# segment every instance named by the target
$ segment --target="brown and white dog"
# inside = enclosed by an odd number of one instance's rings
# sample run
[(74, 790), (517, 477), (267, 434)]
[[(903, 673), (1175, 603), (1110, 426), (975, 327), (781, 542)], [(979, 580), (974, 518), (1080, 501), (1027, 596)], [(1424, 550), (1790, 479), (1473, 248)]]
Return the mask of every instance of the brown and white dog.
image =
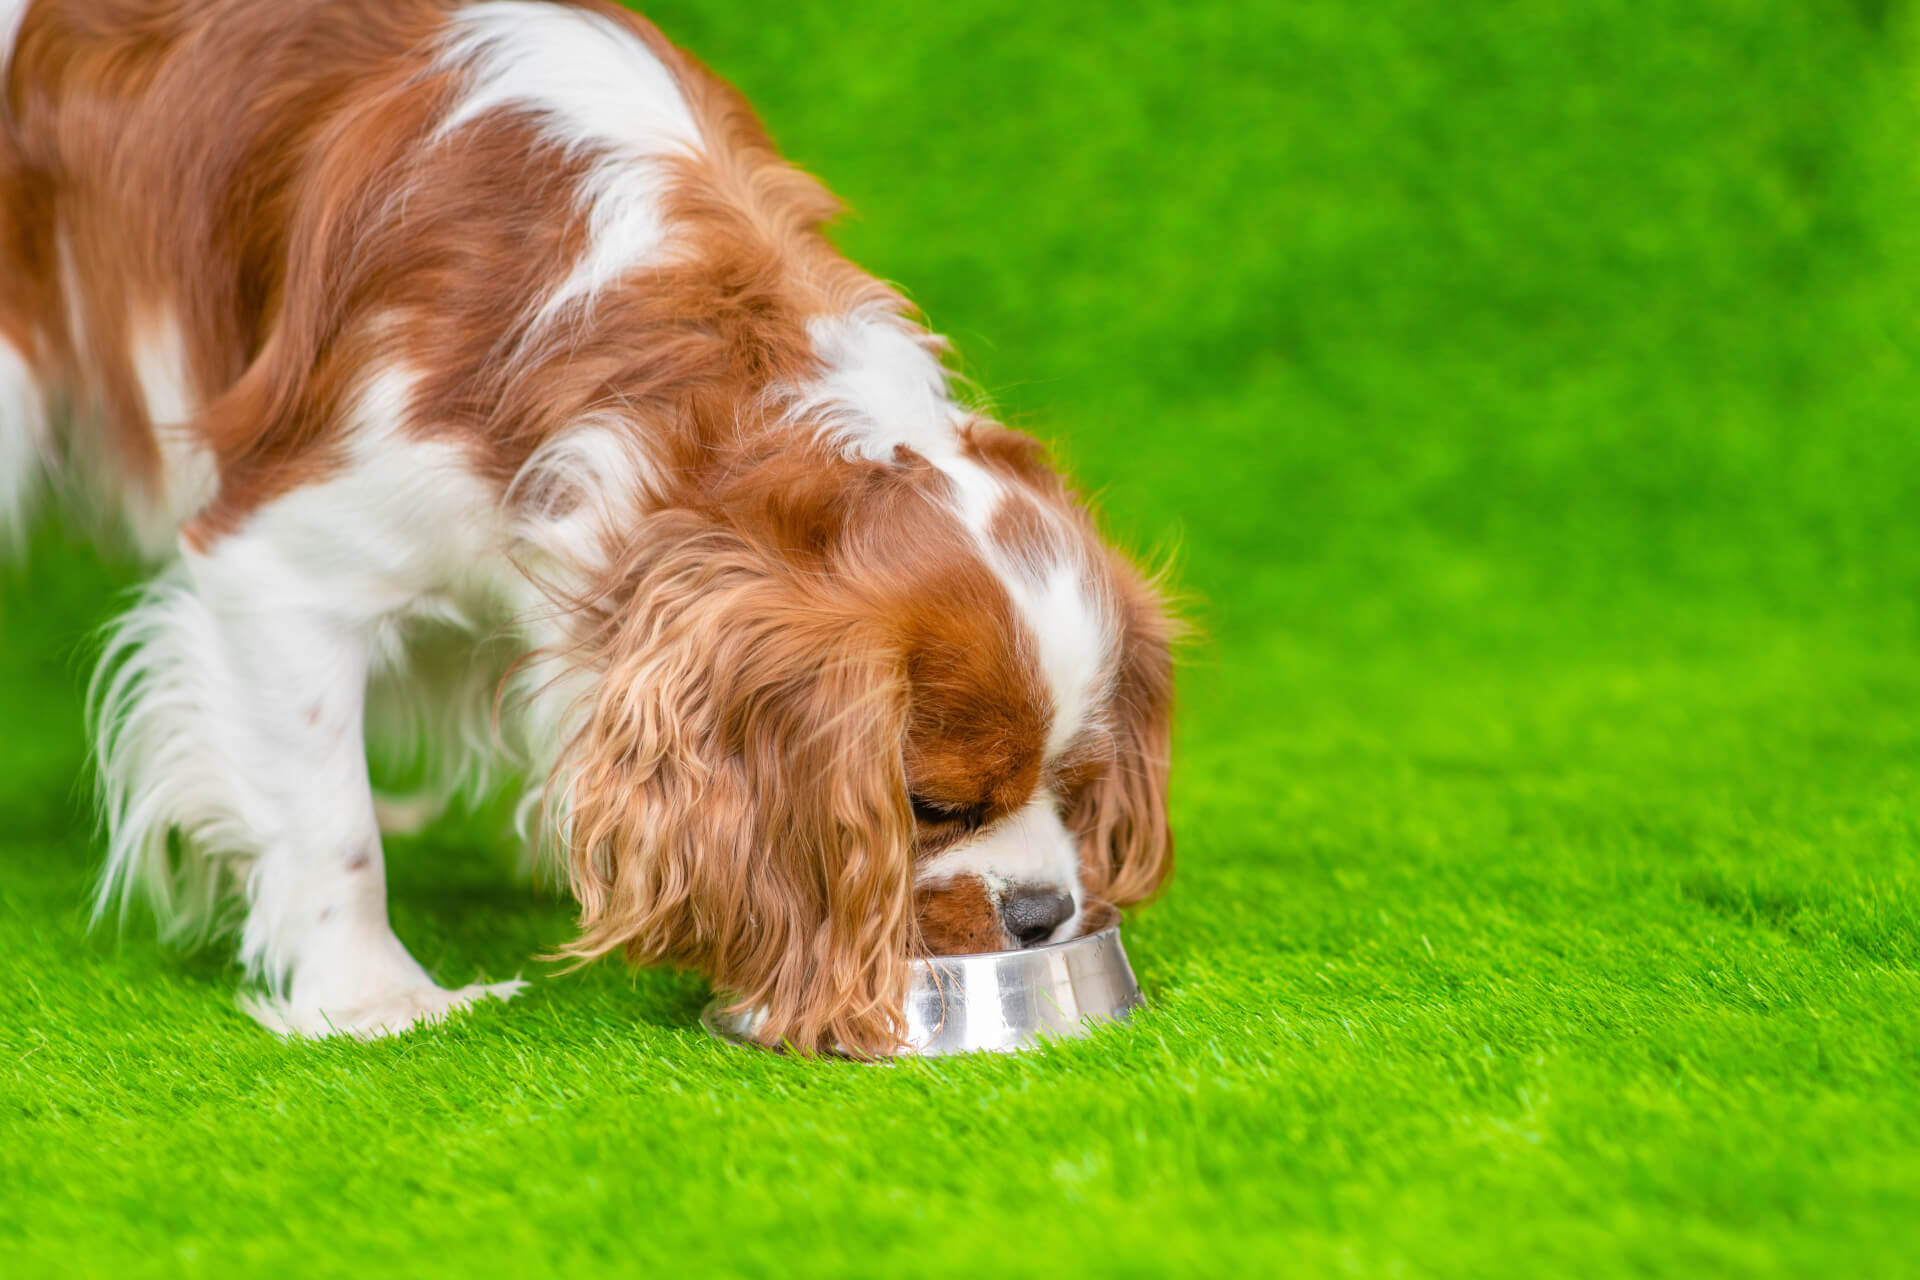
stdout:
[(531, 836), (564, 858), (583, 917), (571, 954), (681, 963), (768, 1012), (767, 1037), (878, 1052), (895, 1043), (911, 956), (1072, 937), (1089, 902), (1134, 903), (1168, 873), (1169, 624), (1150, 586), (1105, 544), (1037, 446), (956, 400), (941, 351), (896, 292), (840, 258), (819, 229), (837, 206), (815, 181), (781, 161), (742, 97), (640, 19), (595, 0), (0, 0), (0, 533), (20, 530), (41, 489), (113, 514), (159, 573), (113, 632), (94, 687), (95, 735), (109, 845), (98, 910), (148, 898), (169, 933), (189, 938), (236, 924), (255, 1017), (285, 1034), (388, 1033), (521, 984), (440, 988), (391, 933), (367, 739), (412, 731), (446, 767), (444, 796), (498, 761), (530, 779)]

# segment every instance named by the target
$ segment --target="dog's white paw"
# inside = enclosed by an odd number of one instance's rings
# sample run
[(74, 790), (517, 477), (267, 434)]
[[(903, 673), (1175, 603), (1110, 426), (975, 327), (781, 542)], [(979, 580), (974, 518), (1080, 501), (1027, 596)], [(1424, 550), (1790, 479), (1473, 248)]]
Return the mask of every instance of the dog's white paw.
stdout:
[(442, 1021), (452, 1013), (486, 999), (510, 1000), (529, 985), (519, 977), (498, 983), (469, 985), (451, 990), (429, 983), (409, 986), (350, 1007), (302, 1007), (255, 993), (241, 996), (240, 1007), (265, 1028), (284, 1037), (323, 1038), (342, 1035), (371, 1040)]

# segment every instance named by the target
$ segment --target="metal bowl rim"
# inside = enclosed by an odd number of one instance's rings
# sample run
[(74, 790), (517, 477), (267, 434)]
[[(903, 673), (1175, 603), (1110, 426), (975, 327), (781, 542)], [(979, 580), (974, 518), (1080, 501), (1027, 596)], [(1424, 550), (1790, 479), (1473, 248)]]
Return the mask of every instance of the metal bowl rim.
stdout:
[[(1105, 903), (1098, 906), (1095, 919), (1106, 921), (1099, 929), (1076, 937), (1031, 948), (923, 957), (912, 961), (915, 988), (928, 981), (939, 985), (938, 967), (961, 961), (990, 961), (1003, 972), (1008, 964), (1031, 970), (1028, 959), (1076, 947), (1098, 947), (1108, 943), (1120, 949), (1118, 936), (1122, 922), (1117, 909)], [(740, 1018), (753, 1015), (753, 1006), (739, 1007), (723, 993), (715, 992), (700, 1012), (698, 1022), (713, 1037), (734, 1046), (767, 1049), (766, 1045), (741, 1031)], [(1082, 1020), (1122, 1021), (1145, 1003), (1123, 949), (1118, 950), (1119, 968), (1127, 976), (1131, 994), (1108, 1013), (1084, 1012)], [(943, 1053), (928, 1054), (910, 1047), (882, 1056), (880, 1060), (902, 1057), (938, 1057)], [(1023, 1044), (996, 1047), (980, 1046), (983, 1052), (1013, 1052), (1030, 1046)], [(1043, 1034), (1040, 1039), (1053, 1038)]]

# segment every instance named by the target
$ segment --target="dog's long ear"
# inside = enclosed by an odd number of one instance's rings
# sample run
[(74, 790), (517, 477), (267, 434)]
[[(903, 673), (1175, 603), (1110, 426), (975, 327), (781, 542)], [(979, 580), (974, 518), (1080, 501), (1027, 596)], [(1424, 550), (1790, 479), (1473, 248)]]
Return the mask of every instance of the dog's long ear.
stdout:
[(632, 961), (668, 961), (701, 970), (723, 992), (767, 1010), (762, 1037), (809, 1051), (839, 1045), (856, 1052), (881, 1052), (899, 1041), (911, 924), (910, 814), (902, 774), (906, 703), (905, 673), (851, 607), (727, 530), (683, 513), (649, 523), (644, 550), (608, 620), (608, 639), (597, 655), (598, 687), (555, 773), (583, 933), (567, 951), (586, 958), (622, 948)]
[(1173, 868), (1173, 840), (1167, 810), (1171, 739), (1173, 622), (1153, 589), (1116, 555), (1113, 560), (1122, 630), (1111, 708), (1111, 755), (1104, 768), (1069, 797), (1068, 825), (1080, 842), (1083, 883), (1089, 896), (1123, 907), (1150, 898), (1164, 885)]

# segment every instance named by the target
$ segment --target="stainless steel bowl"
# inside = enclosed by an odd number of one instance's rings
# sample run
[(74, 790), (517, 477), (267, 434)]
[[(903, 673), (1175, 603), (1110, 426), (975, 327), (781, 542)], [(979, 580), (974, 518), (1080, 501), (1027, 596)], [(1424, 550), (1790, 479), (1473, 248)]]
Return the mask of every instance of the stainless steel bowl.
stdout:
[[(897, 1053), (930, 1056), (972, 1051), (1010, 1052), (1032, 1046), (1043, 1039), (1084, 1037), (1094, 1025), (1124, 1020), (1143, 1000), (1120, 939), (1117, 913), (1107, 909), (1089, 919), (1087, 932), (1071, 940), (1023, 950), (933, 957), (915, 962), (906, 1004), (907, 1044)], [(737, 1044), (760, 1047), (756, 1035), (764, 1016), (754, 1009), (730, 1013), (722, 996), (706, 1006), (701, 1023), (716, 1037)]]

